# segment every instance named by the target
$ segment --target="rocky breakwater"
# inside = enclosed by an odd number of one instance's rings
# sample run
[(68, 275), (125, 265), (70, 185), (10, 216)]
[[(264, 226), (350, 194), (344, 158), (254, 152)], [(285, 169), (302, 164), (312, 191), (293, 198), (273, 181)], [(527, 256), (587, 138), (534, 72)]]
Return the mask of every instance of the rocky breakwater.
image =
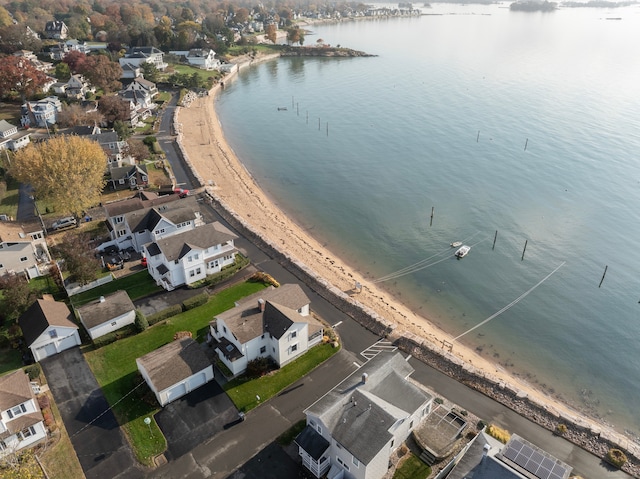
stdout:
[(373, 57), (377, 55), (368, 54), (368, 53), (347, 48), (343, 48), (323, 46), (303, 47), (304, 46), (296, 47), (290, 47), (285, 48), (281, 53), (282, 57), (299, 56), (322, 57)]

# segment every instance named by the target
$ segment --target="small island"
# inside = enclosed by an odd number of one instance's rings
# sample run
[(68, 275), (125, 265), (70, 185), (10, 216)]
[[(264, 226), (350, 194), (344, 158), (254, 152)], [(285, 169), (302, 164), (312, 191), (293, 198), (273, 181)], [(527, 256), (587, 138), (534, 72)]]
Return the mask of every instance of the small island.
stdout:
[(510, 11), (525, 11), (530, 12), (541, 11), (545, 12), (557, 10), (558, 4), (555, 2), (532, 0), (516, 1), (510, 5)]
[(281, 56), (285, 57), (294, 56), (330, 57), (372, 57), (377, 55), (368, 54), (368, 53), (347, 48), (342, 47), (320, 46), (306, 46), (308, 47), (300, 46), (285, 46), (281, 52)]

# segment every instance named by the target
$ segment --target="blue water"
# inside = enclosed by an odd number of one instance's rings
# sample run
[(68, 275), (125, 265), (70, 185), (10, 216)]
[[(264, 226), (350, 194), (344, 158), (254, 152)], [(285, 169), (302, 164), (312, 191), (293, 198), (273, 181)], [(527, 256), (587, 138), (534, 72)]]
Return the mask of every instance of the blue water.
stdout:
[[(550, 13), (511, 13), (506, 4), (461, 6), (437, 4), (429, 12), (443, 15), (314, 26), (305, 43), (312, 44), (318, 39), (379, 55), (372, 58), (332, 59), (300, 58), (275, 60), (246, 69), (220, 96), (217, 107), (229, 143), (266, 192), (294, 219), (368, 279), (376, 279), (438, 254), (421, 270), (380, 284), (399, 299), (452, 334), (461, 334), (503, 308), (565, 262), (556, 273), (505, 313), (460, 339), (489, 358), (588, 413), (595, 414), (622, 429), (640, 432), (640, 417), (635, 410), (640, 391), (640, 247), (640, 56), (640, 6), (609, 10), (571, 8)], [(461, 261), (450, 259), (438, 262), (456, 239), (473, 245), (471, 253)], [(598, 288), (606, 265), (607, 275)], [(431, 207), (436, 211), (430, 226)]]

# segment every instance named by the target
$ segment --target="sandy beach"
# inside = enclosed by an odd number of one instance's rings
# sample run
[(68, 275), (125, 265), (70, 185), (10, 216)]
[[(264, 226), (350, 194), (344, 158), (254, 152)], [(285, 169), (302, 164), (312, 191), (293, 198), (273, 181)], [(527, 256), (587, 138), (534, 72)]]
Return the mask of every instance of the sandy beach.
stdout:
[[(607, 429), (607, 436), (617, 438), (629, 445), (626, 439), (593, 419), (585, 417), (568, 406), (494, 364), (460, 343), (454, 343), (451, 352), (442, 348), (443, 343), (453, 343), (453, 337), (433, 325), (427, 317), (417, 315), (350, 267), (301, 228), (285, 214), (266, 196), (226, 142), (214, 106), (214, 99), (219, 86), (215, 86), (209, 96), (195, 99), (188, 107), (178, 108), (175, 121), (179, 131), (179, 141), (188, 160), (209, 193), (228, 209), (244, 220), (254, 232), (260, 235), (287, 256), (293, 258), (330, 284), (392, 325), (394, 337), (409, 336), (417, 343), (428, 341), (445, 356), (464, 363), (470, 371), (504, 384), (556, 416), (569, 419), (592, 430), (602, 431)], [(355, 291), (356, 281), (362, 285), (360, 293)], [(228, 77), (225, 84), (233, 79)]]

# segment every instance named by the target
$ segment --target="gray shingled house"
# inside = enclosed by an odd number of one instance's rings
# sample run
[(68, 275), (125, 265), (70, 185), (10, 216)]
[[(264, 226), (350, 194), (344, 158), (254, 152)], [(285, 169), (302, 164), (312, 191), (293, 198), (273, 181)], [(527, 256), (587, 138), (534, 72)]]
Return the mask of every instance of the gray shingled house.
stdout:
[(183, 338), (169, 343), (141, 357), (136, 359), (138, 369), (150, 388), (154, 393), (160, 405), (164, 406), (205, 384), (213, 379), (213, 366), (197, 342), (191, 338)]
[(433, 397), (407, 379), (414, 370), (399, 353), (380, 353), (311, 406), (305, 411), (307, 426), (295, 439), (303, 464), (318, 478), (325, 475), (331, 479), (381, 479), (387, 471), (391, 454), (405, 441), (415, 427), (430, 413)]

